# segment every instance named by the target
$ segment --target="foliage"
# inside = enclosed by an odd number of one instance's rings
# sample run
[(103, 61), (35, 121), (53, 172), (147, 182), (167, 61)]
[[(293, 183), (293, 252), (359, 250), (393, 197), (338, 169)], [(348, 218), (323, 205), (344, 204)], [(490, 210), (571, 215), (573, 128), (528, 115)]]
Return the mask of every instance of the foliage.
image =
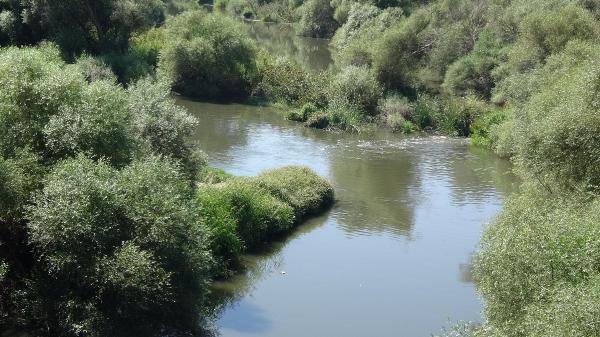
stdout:
[(159, 54), (166, 41), (164, 28), (153, 28), (147, 31), (132, 35), (129, 41), (129, 52), (141, 59), (153, 67), (157, 66), (159, 58)]
[(87, 51), (93, 54), (125, 49), (130, 35), (135, 32), (144, 30), (161, 23), (164, 19), (164, 3), (160, 0), (145, 0), (141, 1), (123, 0), (106, 0), (90, 2), (79, 0), (53, 1), (31, 0), (31, 7), (36, 9), (41, 13), (42, 23), (51, 38), (59, 44), (62, 50), (69, 55), (77, 55), (83, 51)]
[(328, 99), (330, 108), (354, 110), (365, 117), (375, 115), (379, 99), (382, 97), (383, 91), (376, 79), (374, 72), (366, 67), (352, 66), (348, 66), (343, 69), (335, 76), (328, 89)]
[(600, 173), (597, 162), (599, 143), (597, 127), (600, 123), (598, 119), (598, 81), (600, 70), (597, 60), (600, 53), (598, 46), (580, 42), (569, 43), (564, 52), (551, 57), (539, 73), (538, 80), (540, 87), (521, 108), (515, 111), (516, 133), (516, 160), (524, 174), (550, 185), (561, 184), (570, 188), (597, 189), (600, 183)]
[(116, 82), (117, 79), (111, 68), (100, 59), (87, 55), (83, 55), (77, 59), (75, 64), (78, 68), (79, 72), (83, 74), (85, 78), (88, 82), (101, 81)]
[(325, 38), (333, 36), (338, 26), (338, 24), (333, 17), (334, 11), (330, 4), (329, 0), (308, 0), (300, 7), (301, 17), (298, 25), (300, 34), (304, 36), (320, 38)]
[(454, 95), (463, 96), (471, 94), (475, 94), (485, 99), (490, 99), (492, 90), (495, 84), (495, 80), (493, 74), (494, 69), (500, 64), (503, 49), (501, 41), (489, 30), (483, 30), (479, 35), (474, 47), (470, 53), (451, 64), (447, 70), (442, 88), (447, 92)]
[(414, 117), (414, 106), (407, 98), (396, 95), (391, 95), (379, 101), (378, 110), (380, 117), (384, 122), (392, 131), (397, 132), (410, 133), (415, 131), (416, 127), (413, 123)]
[[(505, 209), (491, 227), (486, 230), (475, 266), (475, 274), (479, 290), (486, 299), (486, 317), (490, 323), (501, 329), (506, 336), (528, 335), (535, 336), (547, 334), (533, 334), (529, 329), (552, 331), (560, 331), (570, 326), (574, 331), (585, 331), (585, 317), (594, 311), (594, 306), (585, 308), (581, 307), (576, 315), (584, 319), (573, 322), (569, 320), (553, 321), (552, 317), (560, 317), (556, 305), (578, 301), (577, 297), (568, 298), (562, 288), (570, 288), (594, 279), (600, 270), (597, 263), (599, 249), (597, 240), (598, 232), (598, 201), (588, 202), (575, 195), (552, 196), (541, 190), (532, 189), (521, 195), (510, 200)], [(549, 322), (545, 327), (540, 326), (545, 322)]]
[[(265, 172), (256, 177), (233, 177), (216, 172), (221, 179), (206, 179), (207, 183), (200, 184), (197, 193), (197, 199), (202, 217), (212, 234), (212, 250), (218, 258), (222, 259), (225, 270), (220, 270), (221, 275), (227, 273), (227, 268), (234, 268), (238, 262), (241, 253), (248, 249), (254, 249), (270, 238), (289, 230), (304, 217), (322, 210), (333, 202), (333, 189), (327, 181), (305, 167), (287, 167)], [(207, 171), (207, 175), (214, 174)]]
[(210, 14), (200, 11), (189, 11), (168, 20), (166, 28), (166, 44), (160, 56), (159, 67), (159, 75), (171, 83), (174, 90), (182, 94), (199, 98), (216, 99), (245, 97), (250, 91), (250, 85), (256, 73), (255, 48), (243, 31), (239, 24), (232, 19), (216, 14)]
[[(42, 263), (48, 271), (48, 275), (40, 275), (48, 288), (43, 295), (52, 298), (44, 304), (43, 310), (51, 310), (56, 321), (50, 319), (47, 326), (70, 335), (88, 334), (124, 336), (134, 334), (156, 335), (161, 330), (194, 330), (208, 274), (209, 256), (205, 247), (205, 234), (196, 221), (195, 210), (190, 201), (191, 190), (173, 163), (157, 157), (135, 162), (119, 173), (102, 161), (96, 163), (82, 156), (59, 163), (49, 176), (46, 184), (29, 211), (31, 243), (45, 253)], [(69, 279), (79, 281), (70, 284)]]
[(267, 171), (260, 174), (257, 178), (257, 184), (282, 201), (291, 206), (294, 210), (297, 220), (305, 216), (314, 214), (333, 204), (333, 189), (329, 182), (305, 167), (288, 166), (279, 169)]
[(494, 133), (498, 132), (497, 129), (507, 118), (507, 111), (504, 109), (494, 109), (477, 117), (470, 126), (471, 136), (471, 140), (473, 144), (489, 148), (493, 144), (497, 144)]
[(302, 69), (299, 65), (286, 58), (273, 58), (268, 55), (261, 53), (259, 58), (257, 82), (255, 86), (253, 95), (265, 98), (273, 102), (278, 102), (294, 106), (299, 106), (310, 103), (318, 107), (322, 107), (326, 105), (325, 88), (327, 74), (315, 74)]

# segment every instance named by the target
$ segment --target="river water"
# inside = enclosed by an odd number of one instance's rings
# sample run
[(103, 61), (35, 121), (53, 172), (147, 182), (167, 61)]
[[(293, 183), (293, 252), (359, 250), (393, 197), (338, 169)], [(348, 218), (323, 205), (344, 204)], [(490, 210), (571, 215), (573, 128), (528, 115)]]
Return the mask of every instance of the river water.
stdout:
[[(251, 336), (274, 337), (340, 336), (349, 337), (426, 337), (458, 321), (480, 321), (482, 305), (471, 278), (471, 261), (484, 225), (499, 212), (503, 199), (517, 187), (508, 163), (489, 152), (470, 146), (468, 140), (432, 136), (420, 137), (403, 137), (382, 131), (366, 134), (335, 133), (305, 128), (296, 123), (286, 121), (269, 108), (231, 104), (226, 105), (194, 102), (179, 98), (178, 102), (198, 118), (199, 122), (194, 138), (210, 157), (210, 164), (237, 175), (255, 175), (264, 170), (289, 165), (306, 165), (332, 182), (336, 192), (336, 203), (330, 211), (303, 224), (284, 240), (273, 244), (264, 252), (245, 257), (246, 272), (230, 280), (215, 284), (214, 291), (222, 304), (214, 324), (219, 334), (225, 337)], [(271, 44), (271, 52), (304, 60), (304, 66), (318, 70), (326, 68), (331, 61), (331, 53), (323, 52), (323, 40), (300, 39), (291, 34), (288, 38), (276, 37), (280, 42)], [(259, 32), (258, 42), (268, 40), (268, 29), (284, 35), (276, 26), (249, 27)], [(287, 43), (287, 47), (275, 48), (278, 43)]]

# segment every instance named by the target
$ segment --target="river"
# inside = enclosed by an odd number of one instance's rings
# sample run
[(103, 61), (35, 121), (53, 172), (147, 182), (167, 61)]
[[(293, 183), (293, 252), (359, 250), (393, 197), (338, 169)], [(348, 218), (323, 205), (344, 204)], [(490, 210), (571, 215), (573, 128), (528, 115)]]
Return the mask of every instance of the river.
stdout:
[[(199, 125), (193, 138), (210, 157), (210, 164), (237, 175), (255, 175), (264, 170), (289, 165), (306, 165), (332, 182), (336, 192), (336, 203), (330, 211), (305, 223), (284, 240), (275, 243), (263, 252), (245, 256), (246, 272), (225, 282), (216, 283), (213, 291), (222, 304), (215, 320), (215, 328), (222, 337), (252, 336), (273, 337), (339, 336), (350, 337), (427, 337), (458, 321), (481, 322), (482, 301), (478, 298), (471, 276), (472, 255), (476, 248), (484, 225), (501, 209), (503, 199), (517, 187), (516, 180), (510, 172), (510, 164), (487, 151), (471, 146), (468, 140), (434, 136), (404, 137), (383, 131), (366, 134), (335, 133), (305, 128), (299, 124), (286, 121), (269, 108), (231, 104), (226, 105), (195, 102), (179, 98), (178, 102), (198, 118)], [(300, 39), (281, 26), (254, 24), (250, 28), (252, 36), (263, 45), (273, 33), (274, 39), (266, 46), (271, 52), (289, 56), (315, 70), (326, 69), (331, 62), (331, 54), (323, 49), (323, 40)]]

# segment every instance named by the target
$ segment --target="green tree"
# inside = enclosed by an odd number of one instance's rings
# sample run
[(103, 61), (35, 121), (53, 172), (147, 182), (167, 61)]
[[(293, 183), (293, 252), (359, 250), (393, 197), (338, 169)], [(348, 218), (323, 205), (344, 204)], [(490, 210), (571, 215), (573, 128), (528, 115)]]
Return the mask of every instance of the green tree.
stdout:
[(202, 11), (190, 11), (173, 18), (167, 23), (166, 33), (167, 43), (161, 54), (159, 64), (159, 75), (171, 83), (173, 90), (182, 94), (195, 97), (208, 99), (243, 98), (249, 94), (256, 71), (256, 51), (253, 45), (238, 23), (232, 19), (216, 14), (209, 14)]

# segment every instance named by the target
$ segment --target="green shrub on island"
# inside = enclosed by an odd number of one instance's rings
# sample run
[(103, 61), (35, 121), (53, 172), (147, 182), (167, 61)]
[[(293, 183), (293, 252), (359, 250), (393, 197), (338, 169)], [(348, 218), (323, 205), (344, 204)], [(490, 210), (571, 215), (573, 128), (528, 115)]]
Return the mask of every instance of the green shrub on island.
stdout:
[(301, 167), (286, 167), (265, 172), (255, 177), (232, 177), (219, 170), (212, 170), (205, 172), (204, 177), (223, 176), (225, 179), (205, 179), (206, 183), (200, 184), (197, 191), (197, 200), (202, 219), (211, 232), (211, 248), (216, 257), (221, 259), (219, 274), (225, 275), (238, 265), (241, 254), (247, 250), (256, 249), (270, 239), (288, 231), (302, 219), (323, 210), (333, 202), (333, 190), (330, 184), (307, 168)]
[(308, 215), (316, 214), (332, 204), (334, 200), (334, 192), (330, 183), (325, 179), (316, 174), (307, 167), (290, 166), (263, 172), (256, 179), (259, 186), (265, 189), (270, 193), (293, 208), (297, 221)]
[(231, 99), (238, 99), (247, 97), (251, 91), (251, 85), (256, 75), (256, 50), (240, 23), (230, 18), (216, 14), (210, 14), (203, 11), (188, 11), (168, 20), (166, 27), (166, 44), (160, 55), (158, 70), (159, 77), (172, 84), (172, 90), (187, 96), (214, 100)]

